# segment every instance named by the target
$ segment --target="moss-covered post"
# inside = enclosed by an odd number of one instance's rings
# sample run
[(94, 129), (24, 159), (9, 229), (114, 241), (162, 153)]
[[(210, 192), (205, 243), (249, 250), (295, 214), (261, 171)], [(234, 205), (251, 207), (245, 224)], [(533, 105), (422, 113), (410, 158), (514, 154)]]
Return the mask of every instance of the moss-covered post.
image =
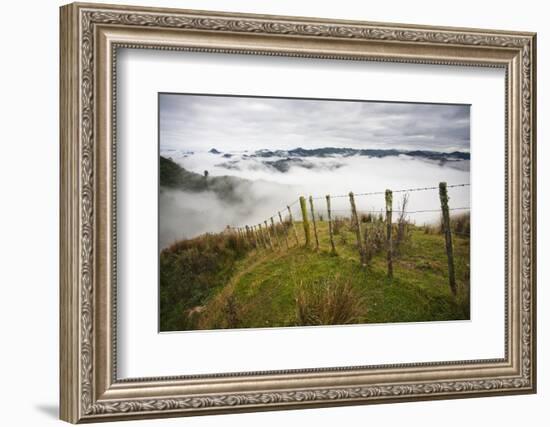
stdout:
[(309, 221), (308, 217), (305, 197), (301, 196), (300, 197), (299, 199), (300, 203), (302, 218), (302, 222), (304, 230), (305, 236), (305, 246), (310, 246), (311, 239), (310, 232)]
[(297, 247), (299, 244), (299, 242), (298, 237), (295, 225), (290, 207), (291, 206), (287, 206), (287, 207), (289, 214), (289, 218), (296, 242)]
[(450, 287), (453, 294), (456, 295), (457, 291), (456, 279), (455, 278), (454, 262), (452, 242), (450, 221), (449, 208), (448, 203), (449, 199), (447, 191), (447, 186), (446, 182), (441, 182), (439, 185), (439, 191), (442, 213), (442, 222), (445, 239), (446, 248), (448, 264), (449, 282)]
[(312, 196), (309, 196), (309, 201), (311, 214), (314, 232), (315, 239), (316, 245), (316, 250), (319, 250), (319, 243), (317, 229), (315, 216), (313, 200)]
[(331, 215), (331, 206), (330, 195), (326, 195), (327, 212), (328, 216), (329, 233), (331, 248), (331, 252), (332, 254), (336, 254), (336, 252), (333, 233), (333, 227)]
[(273, 216), (270, 218), (272, 231), (276, 239), (277, 245), (279, 249), (282, 249), (281, 243), (276, 229), (274, 221)]
[(265, 228), (265, 232), (267, 236), (268, 243), (271, 250), (274, 250), (274, 247), (269, 230), (269, 228), (267, 220), (264, 221)]
[(289, 249), (288, 234), (286, 225), (284, 222), (280, 211), (279, 210), (278, 214), (281, 225), (283, 229), (283, 233), (285, 240), (286, 247), (287, 251)]
[(393, 196), (391, 190), (387, 189), (385, 192), (386, 216), (386, 227), (387, 249), (387, 261), (388, 277), (393, 279), (393, 262), (392, 258), (393, 252), (392, 224), (392, 214)]
[(364, 247), (363, 240), (361, 234), (361, 228), (358, 216), (353, 192), (350, 192), (349, 195), (352, 217), (352, 226), (355, 222), (355, 230), (356, 234), (357, 246), (359, 251), (361, 264), (364, 268), (366, 265), (366, 252)]

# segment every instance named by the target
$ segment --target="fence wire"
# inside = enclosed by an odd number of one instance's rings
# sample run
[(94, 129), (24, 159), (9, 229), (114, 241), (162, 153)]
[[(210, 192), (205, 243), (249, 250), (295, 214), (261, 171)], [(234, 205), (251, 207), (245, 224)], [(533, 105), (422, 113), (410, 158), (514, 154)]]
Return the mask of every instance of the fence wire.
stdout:
[[(398, 210), (394, 210), (391, 212), (398, 214), (402, 213), (406, 214), (429, 213), (437, 212), (441, 212), (441, 209), (426, 209), (428, 210), (405, 211)], [(383, 209), (373, 210), (357, 209), (357, 213), (382, 213), (386, 210)], [(449, 208), (448, 211), (463, 210), (470, 210), (470, 207), (459, 207), (455, 208)], [(331, 209), (331, 212), (350, 212), (350, 208), (346, 209)]]
[[(439, 186), (433, 186), (431, 187), (420, 187), (404, 189), (392, 190), (391, 189), (392, 193), (405, 193), (423, 191), (435, 190), (439, 190)], [(359, 193), (353, 193), (355, 197), (377, 195), (385, 195), (385, 190), (383, 191), (378, 191)], [(448, 184), (447, 189), (451, 188), (464, 187), (470, 186), (470, 183), (465, 183), (461, 184), (457, 184), (449, 185)], [(330, 195), (330, 198), (342, 198), (349, 197), (349, 193), (346, 194)], [(317, 196), (312, 199), (317, 200), (323, 199), (327, 196)]]
[[(301, 209), (298, 205), (296, 213), (294, 206), (300, 202), (300, 198), (293, 201), (281, 209), (271, 216), (267, 218), (268, 224), (273, 219), (274, 221), (279, 219), (279, 212), (285, 219), (288, 214), (290, 208), (293, 218), (298, 218), (301, 213)], [(390, 190), (394, 193), (405, 193), (436, 190), (439, 190), (439, 186), (431, 186), (429, 187), (418, 187), (394, 190)], [(312, 200), (324, 200), (328, 196), (332, 199), (349, 197), (350, 193), (345, 194), (320, 196), (312, 196)], [(375, 195), (385, 195), (386, 190), (382, 191), (378, 191), (359, 193), (353, 193), (354, 197), (370, 196)], [(430, 213), (439, 212), (441, 209), (425, 209), (427, 210), (407, 211), (403, 213), (405, 214)], [(469, 187), (471, 183), (463, 183), (461, 184), (457, 184), (447, 185), (447, 189), (463, 187)], [(366, 210), (360, 209), (360, 213), (378, 213), (383, 212), (383, 209), (375, 210)], [(449, 208), (449, 211), (462, 210), (469, 210), (471, 207), (460, 207), (456, 208)], [(349, 209), (330, 209), (334, 212), (349, 212)], [(306, 199), (306, 209), (310, 214), (310, 210), (307, 204), (308, 201)], [(243, 228), (238, 226), (232, 226), (232, 228)], [(395, 210), (396, 213), (400, 213), (403, 211)], [(260, 224), (265, 224), (262, 220)]]

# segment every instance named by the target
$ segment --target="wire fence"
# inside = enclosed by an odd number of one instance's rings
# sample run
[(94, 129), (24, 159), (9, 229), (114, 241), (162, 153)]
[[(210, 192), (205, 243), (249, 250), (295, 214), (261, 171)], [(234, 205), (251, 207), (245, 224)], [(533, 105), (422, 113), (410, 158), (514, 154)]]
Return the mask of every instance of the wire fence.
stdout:
[[(452, 235), (456, 235), (465, 238), (469, 238), (469, 222), (468, 231), (452, 230), (450, 212), (470, 210), (470, 206), (449, 207), (448, 188), (469, 187), (469, 183), (448, 185), (443, 182), (437, 186), (366, 192), (319, 196), (301, 196), (262, 221), (237, 227), (228, 226), (227, 230), (243, 239), (254, 248), (270, 250), (281, 250), (296, 246), (314, 247), (316, 251), (320, 249), (318, 226), (322, 222), (328, 222), (328, 243), (330, 251), (336, 255), (335, 233), (341, 219), (337, 212), (347, 212), (351, 230), (354, 234), (361, 264), (366, 267), (373, 247), (371, 232), (367, 226), (361, 223), (372, 222), (377, 215), (376, 223), (383, 226), (385, 231), (376, 230), (378, 240), (383, 240), (386, 252), (388, 276), (393, 278), (393, 267), (394, 245), (400, 243), (407, 215), (430, 213), (441, 213), (441, 223), (440, 232), (445, 236), (445, 248), (448, 260), (449, 282), (452, 291), (456, 295), (456, 281), (454, 275), (454, 265)], [(440, 209), (423, 209), (407, 210), (408, 193), (438, 190)], [(384, 195), (385, 209), (371, 210), (357, 209), (356, 198), (375, 195)], [(345, 198), (349, 199), (349, 209), (333, 209), (330, 203), (334, 199)], [(400, 208), (394, 211), (393, 206), (393, 197), (394, 193), (405, 193)], [(322, 214), (315, 210), (314, 201), (325, 200), (326, 206)], [(393, 223), (393, 213), (397, 214), (397, 223)], [(384, 239), (380, 239), (380, 234), (384, 235)], [(371, 214), (370, 219), (364, 216)]]
[[(321, 196), (309, 196), (314, 201), (330, 199), (349, 198), (352, 193), (354, 198), (368, 196), (381, 195), (385, 195), (387, 191), (391, 191), (393, 194), (398, 193), (409, 193), (435, 190), (439, 190), (441, 186), (432, 186), (428, 187), (417, 187), (394, 190), (374, 191), (370, 192), (356, 193), (351, 192), (346, 194), (329, 195)], [(269, 221), (278, 219), (280, 213), (283, 216), (292, 211), (290, 208), (292, 208), (300, 203), (300, 198), (298, 198), (284, 206), (266, 219)], [(408, 211), (402, 212), (405, 214), (432, 213), (440, 212), (440, 209), (422, 209), (420, 210)], [(463, 183), (461, 184), (454, 184), (445, 186), (447, 189), (464, 187), (469, 187), (470, 183)], [(380, 213), (383, 209), (374, 210), (376, 209), (360, 209), (360, 213)], [(449, 211), (470, 210), (469, 206), (459, 207), (449, 208)], [(346, 209), (332, 209), (333, 212), (350, 212), (350, 208)], [(231, 226), (231, 228), (239, 228), (244, 226)], [(297, 211), (292, 214), (298, 214), (301, 212)]]
[[(423, 210), (406, 211), (398, 210), (399, 213), (408, 214), (428, 213), (432, 213), (441, 212), (441, 209), (427, 209)], [(383, 209), (373, 210), (369, 210), (361, 209), (357, 212), (364, 213), (379, 213), (383, 212)], [(470, 210), (470, 207), (458, 207), (454, 208), (449, 208), (449, 211), (453, 211)], [(350, 209), (331, 209), (332, 212), (348, 212), (349, 214)]]
[[(434, 186), (430, 187), (422, 187), (410, 188), (404, 189), (392, 190), (392, 193), (408, 193), (421, 191), (438, 190), (440, 186)], [(386, 190), (382, 191), (378, 191), (358, 193), (354, 193), (355, 197), (367, 196), (380, 195), (385, 195)], [(464, 183), (462, 184), (458, 184), (448, 185), (446, 189), (454, 188), (471, 186), (469, 183)], [(342, 198), (349, 197), (349, 193), (347, 194), (330, 195), (331, 198)], [(319, 200), (325, 198), (322, 196), (313, 197), (313, 200)], [(294, 202), (293, 203), (298, 202), (298, 200)]]

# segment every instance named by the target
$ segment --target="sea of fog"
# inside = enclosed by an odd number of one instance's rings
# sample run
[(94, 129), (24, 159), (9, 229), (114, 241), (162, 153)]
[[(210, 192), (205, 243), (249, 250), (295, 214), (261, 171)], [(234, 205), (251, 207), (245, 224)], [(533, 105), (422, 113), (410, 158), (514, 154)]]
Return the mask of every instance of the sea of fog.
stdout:
[[(299, 218), (299, 204), (294, 202), (301, 196), (323, 197), (315, 201), (316, 212), (326, 217), (325, 195), (344, 196), (351, 191), (357, 194), (383, 191), (387, 189), (396, 190), (423, 187), (435, 187), (444, 180), (448, 185), (470, 183), (470, 160), (440, 162), (415, 158), (404, 155), (379, 158), (359, 156), (344, 157), (334, 156), (325, 158), (309, 157), (303, 159), (309, 168), (293, 165), (285, 173), (263, 163), (280, 158), (242, 157), (248, 153), (230, 153), (214, 154), (209, 152), (191, 153), (172, 151), (161, 151), (161, 155), (171, 158), (186, 169), (201, 174), (207, 169), (209, 176), (229, 175), (252, 181), (252, 185), (236, 190), (243, 202), (233, 203), (222, 199), (212, 191), (196, 193), (162, 189), (159, 198), (159, 237), (161, 249), (177, 240), (196, 236), (208, 232), (220, 232), (228, 225), (237, 226), (257, 224), (280, 212), (286, 216), (286, 205), (291, 205), (294, 218)], [(418, 224), (432, 223), (440, 219), (438, 190), (410, 192), (407, 210), (409, 219)], [(381, 211), (384, 207), (384, 194), (366, 196), (356, 196), (356, 204), (359, 211)], [(470, 187), (449, 188), (450, 208), (470, 207)], [(349, 197), (336, 197), (331, 199), (333, 216), (350, 216)], [(394, 193), (394, 211), (399, 208), (403, 193)], [(432, 210), (436, 212), (415, 212)]]

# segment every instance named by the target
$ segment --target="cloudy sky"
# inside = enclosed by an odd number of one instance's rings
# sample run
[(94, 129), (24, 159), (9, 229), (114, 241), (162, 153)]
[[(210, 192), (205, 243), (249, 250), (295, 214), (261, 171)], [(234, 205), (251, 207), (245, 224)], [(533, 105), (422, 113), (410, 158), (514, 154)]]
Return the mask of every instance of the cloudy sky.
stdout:
[(215, 148), (221, 151), (236, 151), (266, 149), (318, 148), (325, 147), (422, 149), (440, 151), (469, 151), (470, 141), (470, 106), (464, 105), (425, 104), (313, 100), (190, 95), (181, 94), (161, 94), (159, 99), (160, 117), (160, 141), (162, 150), (171, 149), (201, 151)]

